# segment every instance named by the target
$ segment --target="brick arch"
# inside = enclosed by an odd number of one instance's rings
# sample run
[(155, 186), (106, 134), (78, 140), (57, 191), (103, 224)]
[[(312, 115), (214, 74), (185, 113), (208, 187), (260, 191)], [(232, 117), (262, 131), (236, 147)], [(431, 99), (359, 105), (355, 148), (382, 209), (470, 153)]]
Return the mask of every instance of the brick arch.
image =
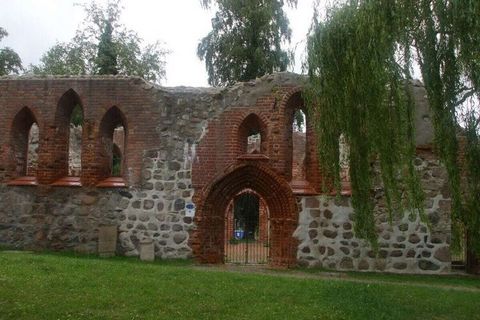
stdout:
[[(299, 193), (317, 193), (321, 190), (322, 178), (318, 162), (318, 154), (316, 136), (312, 120), (310, 120), (309, 111), (302, 96), (303, 92), (303, 87), (294, 87), (289, 89), (282, 99), (280, 106), (283, 113), (285, 121), (283, 125), (285, 126), (283, 139), (287, 144), (286, 153), (284, 157), (288, 169), (286, 173), (286, 177), (288, 181), (292, 181), (293, 149), (293, 138), (292, 127), (294, 114), (297, 109), (301, 109), (306, 114), (305, 160), (304, 160), (306, 184), (301, 183), (299, 189), (294, 192)], [(297, 187), (292, 185), (295, 190)], [(298, 184), (298, 181), (293, 182)]]
[(56, 110), (54, 123), (55, 133), (55, 137), (53, 147), (54, 151), (53, 156), (54, 161), (53, 165), (55, 170), (54, 173), (56, 178), (61, 178), (69, 175), (69, 148), (70, 126), (72, 114), (75, 107), (79, 105), (82, 112), (82, 116), (85, 114), (82, 102), (76, 91), (70, 88), (62, 95), (58, 101)]
[(57, 127), (63, 124), (67, 119), (69, 121), (73, 111), (74, 107), (78, 104), (84, 114), (84, 109), (82, 101), (78, 93), (73, 89), (71, 88), (64, 92), (58, 101), (55, 116), (55, 124)]
[(10, 133), (10, 143), (9, 147), (10, 153), (8, 166), (10, 169), (10, 178), (16, 178), (27, 175), (27, 162), (28, 156), (29, 134), (33, 124), (37, 124), (39, 126), (36, 116), (29, 107), (26, 106), (19, 110), (16, 114), (12, 121)]
[(267, 153), (267, 146), (268, 144), (267, 131), (268, 133), (267, 126), (260, 116), (255, 113), (251, 113), (243, 118), (243, 120), (239, 126), (237, 133), (238, 145), (240, 149), (240, 154), (243, 154), (247, 152), (247, 142), (248, 136), (255, 132), (260, 133), (261, 139), (260, 153)]
[(258, 163), (258, 161), (248, 161), (239, 163), (228, 168), (222, 176), (218, 178), (194, 197), (197, 207), (195, 221), (197, 228), (192, 236), (191, 244), (196, 258), (202, 263), (223, 263), (224, 259), (225, 213), (230, 201), (240, 192), (245, 189), (251, 189), (260, 195), (267, 204), (270, 215), (271, 235), (270, 264), (278, 266), (290, 266), (295, 265), (297, 242), (292, 236), (297, 226), (298, 218), (298, 211), (295, 199), (288, 183), (267, 165)]
[(114, 129), (121, 126), (124, 128), (123, 147), (118, 148), (123, 150), (122, 157), (122, 172), (125, 173), (125, 169), (127, 165), (126, 150), (128, 135), (128, 127), (127, 118), (118, 106), (113, 106), (107, 110), (101, 119), (99, 127), (96, 151), (98, 165), (97, 178), (101, 180), (110, 176), (112, 172), (112, 166), (114, 143)]

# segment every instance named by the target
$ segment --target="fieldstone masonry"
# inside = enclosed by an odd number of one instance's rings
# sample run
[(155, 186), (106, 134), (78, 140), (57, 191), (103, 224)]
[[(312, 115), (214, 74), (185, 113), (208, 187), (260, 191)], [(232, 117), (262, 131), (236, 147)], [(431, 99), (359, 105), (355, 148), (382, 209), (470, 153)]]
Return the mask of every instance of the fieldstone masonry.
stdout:
[(166, 153), (159, 152), (153, 157), (145, 158), (142, 176), (142, 188), (129, 194), (130, 197), (124, 197), (122, 211), (120, 215), (119, 237), (122, 249), (126, 255), (138, 255), (138, 243), (151, 238), (154, 242), (156, 256), (163, 258), (186, 258), (191, 257), (191, 250), (188, 245), (189, 232), (193, 226), (193, 219), (185, 216), (185, 204), (191, 201), (193, 193), (191, 182), (191, 172), (190, 167), (186, 168), (186, 165), (192, 166), (188, 161), (181, 163), (177, 161), (167, 161)]
[(450, 197), (446, 183), (446, 172), (439, 164), (438, 160), (420, 156), (415, 161), (417, 170), (422, 178), (422, 184), (426, 192), (425, 209), (425, 221), (421, 221), (420, 215), (407, 212), (393, 217), (393, 223), (389, 224), (387, 213), (381, 202), (381, 188), (377, 189), (376, 221), (379, 245), (378, 252), (374, 251), (366, 241), (355, 237), (353, 231), (355, 217), (349, 196), (338, 197), (324, 196), (303, 197), (299, 198), (301, 206), (299, 225), (294, 235), (301, 241), (297, 257), (300, 263), (306, 266), (345, 270), (378, 271), (387, 271), (403, 273), (444, 273), (450, 271), (450, 221), (449, 217), (450, 203)]
[[(271, 214), (271, 258), (274, 265), (298, 264), (336, 269), (424, 273), (444, 273), (450, 271), (450, 202), (445, 173), (431, 149), (431, 126), (421, 83), (411, 85), (419, 108), (416, 125), (422, 127), (417, 137), (418, 157), (415, 162), (426, 193), (426, 222), (407, 213), (394, 217), (393, 225), (389, 224), (383, 202), (381, 185), (375, 191), (377, 201), (376, 218), (380, 249), (375, 253), (365, 241), (355, 238), (353, 231), (354, 215), (348, 192), (338, 199), (321, 193), (322, 172), (318, 167), (314, 134), (307, 117), (305, 154), (301, 162), (305, 167), (304, 182), (292, 177), (292, 166), (298, 166), (293, 149), (292, 119), (294, 110), (304, 107), (301, 92), (305, 80), (302, 76), (286, 73), (279, 73), (227, 88), (159, 88), (138, 78), (118, 77), (0, 78), (0, 246), (29, 249), (72, 250), (89, 253), (97, 253), (99, 227), (118, 226), (117, 254), (139, 256), (141, 243), (152, 241), (156, 258), (193, 258), (203, 261), (222, 262), (226, 210), (231, 197), (246, 189), (252, 189), (264, 200)], [(81, 161), (80, 186), (52, 186), (61, 173), (68, 172), (63, 153), (68, 141), (55, 137), (67, 117), (63, 114), (74, 103), (83, 107), (84, 121), (83, 129), (75, 129), (81, 155), (74, 163)], [(109, 182), (109, 162), (102, 144), (120, 123), (125, 128), (122, 179), (126, 186), (120, 188)], [(26, 152), (24, 137), (30, 123), (37, 123), (39, 132), (35, 173), (23, 172), (21, 177), (21, 161), (32, 161), (16, 155)], [(260, 144), (253, 153), (248, 153), (248, 137), (253, 133), (260, 135)], [(185, 217), (185, 205), (190, 202), (198, 205), (195, 218)], [(29, 121), (25, 126), (21, 122), (24, 118)], [(28, 180), (31, 185), (20, 185)]]

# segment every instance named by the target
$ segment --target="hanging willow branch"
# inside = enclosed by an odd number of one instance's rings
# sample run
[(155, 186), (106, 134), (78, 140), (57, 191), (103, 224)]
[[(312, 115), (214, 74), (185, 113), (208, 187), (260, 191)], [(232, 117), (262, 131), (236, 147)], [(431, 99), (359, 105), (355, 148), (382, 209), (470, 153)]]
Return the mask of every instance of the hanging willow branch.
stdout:
[[(462, 100), (465, 87), (472, 87), (478, 99), (480, 80), (480, 30), (479, 26), (480, 2), (473, 0), (424, 0), (412, 1), (350, 0), (329, 8), (324, 22), (315, 18), (308, 44), (308, 62), (310, 82), (307, 98), (318, 135), (320, 160), (323, 169), (333, 180), (335, 186), (339, 186), (338, 138), (342, 133), (350, 147), (350, 173), (352, 185), (352, 201), (355, 211), (355, 233), (375, 245), (377, 237), (375, 230), (373, 208), (374, 171), (378, 167), (390, 217), (397, 212), (423, 212), (423, 193), (412, 161), (415, 156), (414, 129), (414, 105), (410, 90), (411, 66), (415, 62), (420, 65), (433, 117), (436, 147), (448, 173), (453, 196), (453, 220), (464, 223), (469, 231), (474, 229), (479, 218), (476, 212), (463, 213), (463, 206), (470, 198), (461, 196), (457, 133), (459, 126), (457, 115)], [(480, 159), (473, 155), (473, 162), (479, 163)], [(478, 138), (478, 130), (473, 133)]]

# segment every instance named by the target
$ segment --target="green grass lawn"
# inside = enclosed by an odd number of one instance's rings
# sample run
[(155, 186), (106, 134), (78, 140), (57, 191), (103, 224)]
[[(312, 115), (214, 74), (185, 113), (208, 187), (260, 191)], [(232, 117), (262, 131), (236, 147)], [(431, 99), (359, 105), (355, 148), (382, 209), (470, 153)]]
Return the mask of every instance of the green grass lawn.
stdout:
[(480, 319), (480, 279), (469, 278), (466, 284), (452, 276), (446, 283), (433, 277), (405, 277), (400, 282), (397, 276), (369, 274), (362, 276), (373, 283), (361, 283), (339, 279), (333, 280), (292, 277), (290, 273), (263, 274), (211, 271), (196, 268), (187, 262), (140, 263), (135, 259), (121, 258), (103, 259), (60, 254), (37, 254), (33, 253), (0, 251), (0, 319)]
[(300, 268), (298, 269), (289, 270), (292, 274), (296, 274), (298, 272), (316, 275), (334, 274), (334, 278), (339, 277), (343, 280), (375, 281), (376, 282), (401, 283), (407, 285), (419, 285), (449, 287), (455, 288), (458, 287), (467, 287), (480, 290), (480, 277), (466, 274), (462, 275), (423, 275), (401, 274), (370, 272), (339, 272), (326, 269), (310, 268)]

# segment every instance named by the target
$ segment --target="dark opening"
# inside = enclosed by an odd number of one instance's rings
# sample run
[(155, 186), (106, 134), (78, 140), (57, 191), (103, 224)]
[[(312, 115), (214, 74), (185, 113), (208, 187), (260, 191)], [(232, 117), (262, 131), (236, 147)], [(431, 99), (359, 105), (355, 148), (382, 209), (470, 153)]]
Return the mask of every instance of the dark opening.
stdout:
[(55, 118), (56, 135), (55, 142), (55, 165), (56, 175), (61, 178), (68, 176), (79, 177), (81, 173), (81, 157), (82, 145), (83, 123), (83, 108), (79, 95), (72, 89), (70, 89), (63, 94), (58, 103)]
[(38, 148), (38, 128), (35, 117), (29, 108), (25, 107), (18, 112), (14, 119), (12, 126), (11, 138), (10, 143), (14, 161), (14, 169), (13, 178), (30, 175), (35, 175), (37, 166), (38, 154), (37, 156)]
[(112, 107), (107, 111), (102, 120), (100, 126), (100, 148), (98, 154), (103, 163), (102, 170), (102, 178), (113, 177), (122, 177), (125, 172), (125, 154), (127, 131), (125, 118), (122, 112), (116, 107)]
[(253, 264), (261, 264), (268, 263), (269, 255), (269, 213), (268, 208), (264, 200), (257, 193), (250, 189), (245, 189), (234, 197), (226, 209), (225, 230), (225, 245), (224, 249), (225, 257), (225, 262), (230, 263)]
[(114, 143), (113, 147), (112, 166), (112, 176), (114, 177), (118, 177), (122, 175), (122, 157), (120, 149), (117, 144)]
[(252, 193), (244, 193), (234, 198), (234, 226), (235, 230), (243, 230), (243, 239), (256, 239), (259, 231), (259, 198), (256, 194)]
[(256, 114), (249, 114), (243, 121), (239, 128), (239, 137), (240, 152), (241, 154), (250, 153), (265, 153), (266, 145), (266, 135), (265, 128), (260, 119)]

